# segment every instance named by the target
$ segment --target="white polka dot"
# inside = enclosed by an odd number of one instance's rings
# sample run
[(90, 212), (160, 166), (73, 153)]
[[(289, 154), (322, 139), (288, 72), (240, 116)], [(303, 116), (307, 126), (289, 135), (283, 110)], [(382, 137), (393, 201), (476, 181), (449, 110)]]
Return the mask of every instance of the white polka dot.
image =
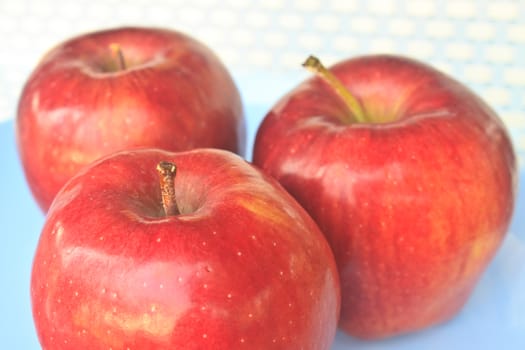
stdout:
[(446, 56), (450, 58), (459, 60), (466, 61), (472, 58), (474, 54), (474, 49), (472, 45), (461, 43), (453, 43), (455, 44), (450, 44), (445, 47), (445, 52)]
[(405, 18), (406, 19), (396, 19), (390, 22), (389, 26), (388, 27), (388, 32), (391, 34), (401, 36), (408, 36), (414, 33), (415, 27), (415, 25), (413, 21)]
[(268, 32), (263, 34), (263, 42), (270, 47), (284, 47), (288, 42), (288, 38), (285, 34), (278, 32)]
[(230, 41), (237, 45), (247, 46), (253, 43), (255, 39), (254, 34), (252, 31), (244, 30), (242, 31), (235, 31), (231, 36), (231, 37)]
[(509, 39), (514, 42), (519, 43), (525, 43), (525, 25), (512, 25), (508, 28), (508, 32), (507, 34)]
[(163, 7), (159, 5), (151, 4), (148, 8), (148, 10), (147, 15), (150, 20), (157, 23), (167, 23), (172, 20), (173, 13), (169, 11), (166, 11)]
[(315, 0), (297, 0), (295, 1), (294, 2), (294, 9), (300, 11), (313, 12), (319, 10), (322, 5), (322, 2)]
[(483, 95), (491, 106), (503, 106), (505, 105), (509, 102), (510, 98), (509, 91), (503, 88), (492, 88), (484, 91)]
[(313, 34), (303, 34), (305, 35), (300, 35), (298, 39), (298, 42), (302, 48), (306, 50), (311, 52), (313, 51), (317, 51), (323, 46), (324, 42), (323, 42), (321, 37), (317, 35)]
[(212, 12), (211, 16), (211, 20), (213, 24), (226, 27), (231, 27), (235, 26), (237, 22), (237, 18), (236, 14), (232, 11), (228, 10), (218, 10), (220, 11), (216, 11)]
[(346, 53), (354, 51), (358, 48), (358, 43), (355, 37), (349, 36), (338, 36), (333, 39), (333, 43), (332, 44), (334, 48), (344, 53)]
[(495, 2), (489, 2), (487, 5), (486, 13), (489, 18), (497, 20), (506, 21), (511, 21), (518, 18), (520, 14), (520, 6), (519, 1), (499, 1)]
[(495, 32), (496, 34), (495, 28), (492, 24), (488, 23), (473, 23), (466, 26), (466, 37), (472, 39), (482, 41), (486, 41), (491, 39), (495, 37)]
[(272, 61), (272, 57), (273, 57), (271, 53), (267, 51), (258, 50), (254, 50), (254, 51), (249, 52), (247, 57), (250, 63), (255, 66), (268, 66)]
[(377, 29), (377, 21), (374, 19), (370, 17), (365, 17), (357, 16), (351, 21), (350, 26), (353, 30), (354, 31), (358, 33), (372, 33), (376, 31)]
[(446, 10), (446, 13), (450, 16), (454, 18), (463, 19), (468, 19), (474, 17), (478, 12), (477, 6), (475, 1), (461, 1), (455, 0), (457, 1), (447, 1), (445, 6)]
[(331, 4), (330, 5), (333, 11), (336, 12), (347, 12), (345, 13), (355, 12), (358, 8), (358, 2), (354, 1), (350, 1), (332, 0)]
[(429, 17), (436, 13), (436, 2), (434, 1), (422, 0), (424, 1), (417, 1), (405, 2), (405, 11), (410, 15), (420, 17)]
[(369, 45), (370, 51), (384, 53), (390, 53), (395, 51), (396, 46), (394, 41), (388, 38), (377, 38), (379, 39), (374, 39), (370, 41)]
[(322, 31), (323, 32), (333, 32), (337, 31), (340, 27), (340, 20), (338, 17), (331, 15), (319, 15), (314, 18), (314, 27), (318, 30)]
[(525, 68), (508, 68), (504, 70), (504, 78), (505, 82), (512, 85), (517, 86), (525, 87)]
[(490, 61), (498, 63), (511, 63), (514, 59), (514, 48), (510, 46), (506, 45), (491, 45), (485, 49), (485, 57)]
[(476, 64), (468, 65), (465, 69), (465, 75), (468, 80), (477, 83), (487, 83), (491, 81), (492, 77), (492, 72), (490, 66), (486, 65)]
[(2, 4), (2, 11), (6, 17), (13, 16), (20, 16), (24, 15), (29, 8), (28, 4), (24, 1), (3, 1)]
[(300, 29), (303, 27), (304, 23), (304, 18), (301, 16), (297, 14), (287, 13), (289, 14), (284, 14), (280, 16), (279, 20), (279, 24), (284, 28), (289, 29)]
[(399, 6), (399, 5), (396, 1), (388, 0), (368, 0), (366, 5), (369, 11), (374, 14), (382, 15), (386, 16), (395, 14), (397, 6)]
[(267, 31), (267, 25), (268, 27), (269, 21), (268, 17), (265, 13), (257, 12), (249, 12), (243, 16), (245, 19), (246, 23), (250, 26), (252, 26), (258, 28), (265, 28)]
[(414, 40), (409, 42), (408, 41), (406, 54), (409, 55), (414, 56), (420, 59), (426, 59), (433, 55), (435, 47), (433, 43), (425, 40)]
[(261, 1), (261, 6), (264, 8), (275, 10), (277, 10), (283, 8), (285, 4), (282, 1), (278, 0), (266, 0), (262, 2)]
[(425, 28), (425, 32), (428, 36), (438, 38), (447, 38), (451, 37), (455, 35), (455, 28), (452, 22), (440, 20), (430, 21), (426, 24)]
[(186, 23), (188, 24), (195, 25), (204, 21), (205, 15), (202, 11), (196, 8), (189, 7), (185, 7), (178, 10), (179, 17), (182, 23)]

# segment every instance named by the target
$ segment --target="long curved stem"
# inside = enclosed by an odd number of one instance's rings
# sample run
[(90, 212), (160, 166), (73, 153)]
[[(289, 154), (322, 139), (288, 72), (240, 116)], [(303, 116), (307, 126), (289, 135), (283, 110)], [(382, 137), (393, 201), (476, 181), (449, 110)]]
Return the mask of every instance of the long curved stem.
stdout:
[[(339, 95), (349, 108), (358, 123), (363, 123), (367, 122), (366, 115), (361, 104), (332, 72), (325, 67), (317, 57), (310, 55), (302, 65), (309, 70), (321, 78), (333, 88), (335, 92)], [(349, 123), (353, 121), (346, 117), (342, 122)]]

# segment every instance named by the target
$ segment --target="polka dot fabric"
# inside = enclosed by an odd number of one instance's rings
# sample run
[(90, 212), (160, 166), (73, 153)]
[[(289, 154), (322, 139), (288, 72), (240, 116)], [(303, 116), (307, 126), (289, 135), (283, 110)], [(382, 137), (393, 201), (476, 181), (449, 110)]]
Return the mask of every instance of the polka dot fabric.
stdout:
[(308, 54), (315, 53), (328, 65), (347, 57), (371, 53), (400, 53), (423, 60), (447, 72), (466, 84), (486, 100), (502, 117), (509, 129), (519, 154), (522, 169), (525, 158), (525, 2), (518, 0), (511, 1), (467, 0), (450, 1), (428, 0), (413, 1), (405, 0), (299, 0), (295, 1), (203, 0), (130, 0), (125, 2), (114, 0), (3, 0), (0, 5), (0, 120), (12, 119), (16, 112), (16, 105), (24, 82), (43, 54), (62, 40), (84, 32), (123, 25), (143, 25), (164, 26), (183, 31), (204, 42), (216, 52), (231, 70), (244, 96), (245, 105), (271, 106), (281, 95), (309, 75), (299, 66)]

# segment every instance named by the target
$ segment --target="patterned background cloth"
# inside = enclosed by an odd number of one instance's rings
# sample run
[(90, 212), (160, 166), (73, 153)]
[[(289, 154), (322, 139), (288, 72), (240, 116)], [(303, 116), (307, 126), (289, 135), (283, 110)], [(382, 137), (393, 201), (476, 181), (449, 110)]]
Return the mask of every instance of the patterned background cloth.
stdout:
[(503, 118), (510, 131), (519, 154), (522, 168), (525, 161), (525, 1), (458, 0), (454, 1), (430, 0), (413, 1), (403, 0), (299, 0), (295, 1), (205, 0), (77, 0), (73, 1), (53, 0), (1, 0), (0, 8), (0, 122), (14, 117), (18, 98), (24, 82), (43, 54), (61, 41), (83, 32), (124, 25), (150, 25), (168, 27), (182, 31), (204, 42), (216, 52), (230, 69), (243, 95), (245, 105), (264, 106), (269, 109), (278, 98), (308, 75), (299, 65), (309, 53), (315, 53), (328, 65), (351, 56), (370, 53), (400, 53), (420, 59), (445, 71), (466, 84), (488, 102)]

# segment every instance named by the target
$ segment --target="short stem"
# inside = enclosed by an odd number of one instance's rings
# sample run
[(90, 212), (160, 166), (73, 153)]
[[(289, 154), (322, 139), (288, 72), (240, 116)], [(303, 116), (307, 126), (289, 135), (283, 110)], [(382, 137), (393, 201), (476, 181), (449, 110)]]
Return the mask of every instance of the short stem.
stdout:
[[(357, 121), (358, 122), (363, 123), (367, 122), (366, 114), (365, 113), (360, 102), (356, 99), (342, 83), (332, 72), (325, 67), (317, 57), (310, 55), (303, 64), (303, 66), (314, 73), (321, 78), (332, 87), (335, 91), (342, 99), (348, 107)], [(346, 117), (342, 122), (348, 123), (353, 122)]]
[(116, 43), (113, 43), (109, 45), (110, 49), (117, 58), (119, 70), (126, 70), (127, 68), (125, 58), (120, 45)]
[(167, 161), (162, 161), (158, 163), (156, 170), (157, 169), (159, 176), (160, 187), (161, 189), (162, 203), (164, 210), (166, 216), (172, 216), (180, 214), (176, 201), (174, 181), (176, 173), (176, 168), (175, 164)]

